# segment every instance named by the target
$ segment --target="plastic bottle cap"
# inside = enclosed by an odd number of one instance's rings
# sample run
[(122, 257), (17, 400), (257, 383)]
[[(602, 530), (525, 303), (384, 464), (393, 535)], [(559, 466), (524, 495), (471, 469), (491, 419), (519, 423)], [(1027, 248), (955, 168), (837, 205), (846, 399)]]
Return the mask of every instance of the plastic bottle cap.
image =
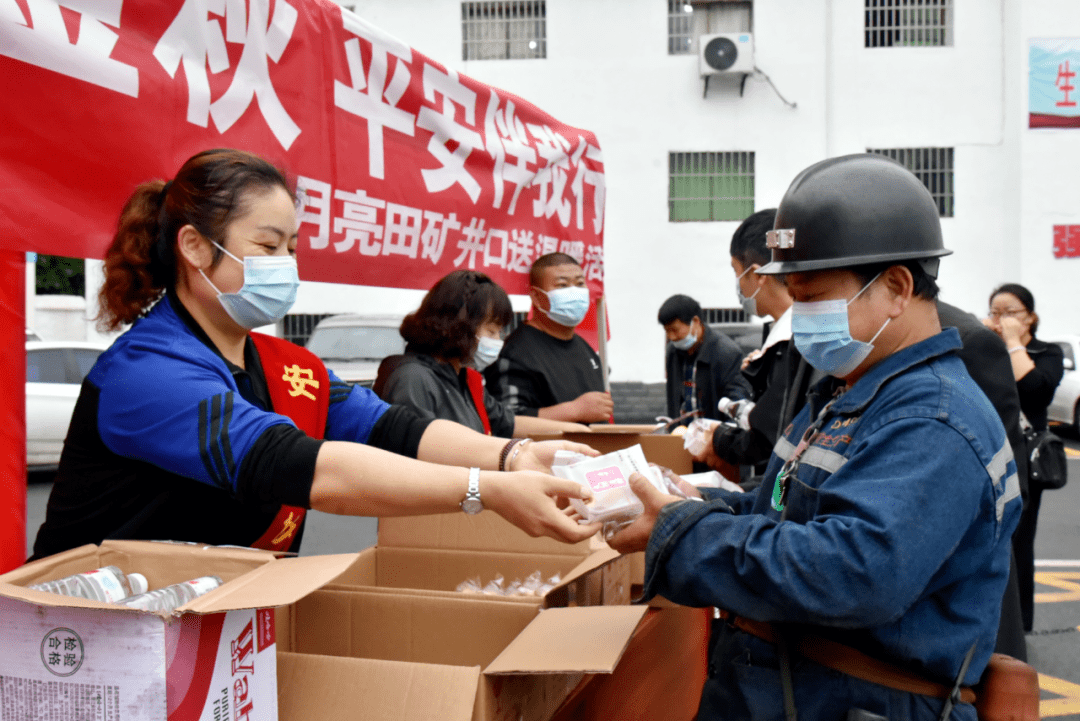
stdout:
[(148, 588), (148, 583), (146, 578), (142, 574), (136, 573), (127, 574), (127, 578), (132, 590), (132, 595), (138, 595), (147, 592)]

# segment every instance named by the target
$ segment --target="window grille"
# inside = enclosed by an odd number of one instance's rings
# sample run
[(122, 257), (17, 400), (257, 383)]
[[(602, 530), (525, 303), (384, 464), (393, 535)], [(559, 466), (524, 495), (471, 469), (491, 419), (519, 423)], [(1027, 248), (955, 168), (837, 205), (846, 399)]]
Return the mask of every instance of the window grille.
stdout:
[(894, 148), (892, 149), (868, 149), (868, 152), (886, 156), (902, 164), (920, 179), (930, 192), (938, 208), (940, 217), (954, 217), (954, 169), (953, 148)]
[(865, 0), (865, 48), (904, 46), (908, 47), (931, 46), (953, 46), (953, 0)]
[(668, 36), (668, 55), (697, 54), (700, 35), (730, 32), (750, 32), (752, 28), (752, 3), (745, 0), (667, 0)]
[(695, 51), (694, 42), (695, 38), (693, 16), (693, 6), (686, 0), (668, 0), (668, 55), (690, 54)]
[(750, 320), (741, 308), (703, 308), (704, 320), (705, 324), (730, 323), (744, 323)]
[(754, 212), (754, 152), (673, 152), (669, 154), (669, 220), (673, 222), (743, 220)]
[(330, 314), (288, 314), (283, 320), (282, 336), (287, 340), (297, 345), (304, 346), (318, 322), (327, 317)]
[(546, 58), (546, 0), (500, 0), (479, 2), (462, 2), (463, 60), (519, 59)]

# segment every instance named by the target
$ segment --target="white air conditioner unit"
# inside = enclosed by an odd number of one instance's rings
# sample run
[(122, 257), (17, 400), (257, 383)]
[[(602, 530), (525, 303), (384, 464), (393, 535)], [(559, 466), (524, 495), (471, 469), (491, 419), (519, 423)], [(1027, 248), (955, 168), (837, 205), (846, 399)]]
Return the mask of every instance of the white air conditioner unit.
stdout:
[(752, 33), (722, 33), (699, 36), (699, 68), (701, 77), (739, 73), (748, 74), (754, 72), (754, 46)]

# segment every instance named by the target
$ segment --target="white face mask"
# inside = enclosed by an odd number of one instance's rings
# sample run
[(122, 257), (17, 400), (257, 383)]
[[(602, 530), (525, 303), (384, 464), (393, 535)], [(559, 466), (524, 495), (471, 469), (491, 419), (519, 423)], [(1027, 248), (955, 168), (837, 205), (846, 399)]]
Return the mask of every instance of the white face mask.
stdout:
[(223, 293), (215, 286), (200, 268), (199, 271), (208, 284), (217, 292), (219, 301), (229, 316), (241, 327), (250, 329), (275, 323), (283, 318), (295, 302), (299, 281), (296, 260), (291, 256), (247, 256), (242, 260), (233, 255), (216, 242), (210, 241), (231, 258), (244, 266), (244, 284), (237, 293)]
[(478, 344), (472, 360), (472, 366), (478, 371), (482, 371), (496, 361), (504, 344), (504, 340), (483, 336), (477, 336)]
[(691, 331), (688, 331), (687, 335), (680, 339), (674, 340), (673, 339), (672, 344), (677, 350), (684, 351), (689, 351), (698, 341), (698, 336)]
[(758, 316), (757, 305), (755, 299), (761, 289), (760, 285), (751, 296), (747, 297), (742, 293), (740, 281), (743, 277), (753, 269), (752, 265), (746, 268), (736, 279), (736, 288), (739, 301), (745, 313), (750, 316)]

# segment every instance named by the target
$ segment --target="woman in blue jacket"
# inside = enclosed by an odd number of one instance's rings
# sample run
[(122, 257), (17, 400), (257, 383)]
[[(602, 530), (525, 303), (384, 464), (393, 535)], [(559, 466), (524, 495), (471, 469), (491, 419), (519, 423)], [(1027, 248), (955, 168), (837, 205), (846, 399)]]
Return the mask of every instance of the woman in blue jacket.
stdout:
[(292, 190), (279, 170), (251, 154), (236, 150), (209, 150), (190, 158), (172, 181), (140, 184), (126, 205), (105, 260), (105, 281), (100, 293), (101, 323), (112, 331), (133, 324), (99, 359), (82, 386), (35, 551), (38, 557), (109, 538), (182, 540), (297, 550), (306, 509), (362, 516), (426, 514), (490, 508), (530, 533), (579, 542), (597, 529), (577, 526), (556, 507), (557, 498), (580, 494), (579, 486), (542, 473), (558, 448), (590, 449), (562, 442), (532, 443), (510, 457), (507, 443), (445, 421), (419, 418), (411, 409), (387, 405), (366, 389), (345, 385), (306, 350), (250, 330), (279, 321), (292, 305), (299, 284), (295, 258), (298, 226)]

